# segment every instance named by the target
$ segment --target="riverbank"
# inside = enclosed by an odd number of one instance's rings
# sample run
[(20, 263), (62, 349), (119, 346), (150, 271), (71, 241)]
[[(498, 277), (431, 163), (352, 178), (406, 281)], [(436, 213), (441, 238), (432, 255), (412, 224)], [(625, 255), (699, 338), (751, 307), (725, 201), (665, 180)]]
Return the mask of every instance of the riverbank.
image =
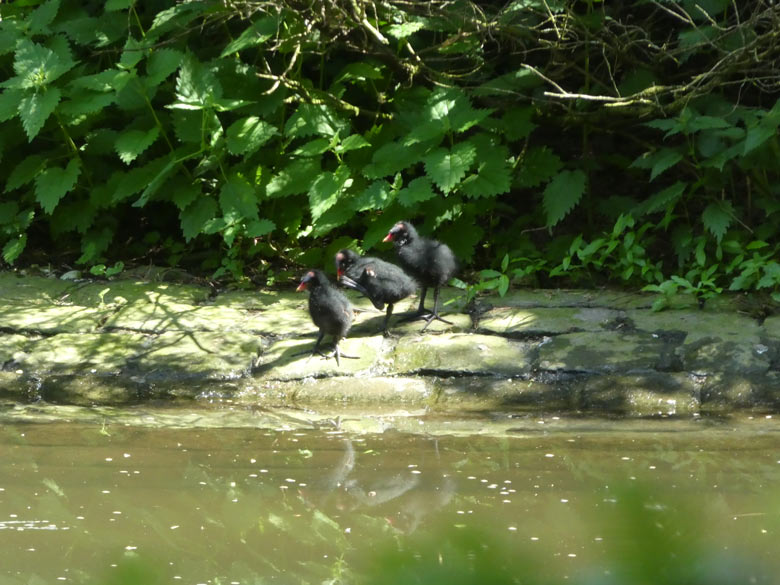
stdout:
[[(307, 312), (307, 294), (266, 290), (217, 291), (201, 284), (130, 278), (113, 281), (75, 281), (3, 271), (0, 277), (0, 395), (9, 406), (41, 402), (80, 406), (109, 406), (141, 404), (154, 400), (228, 401), (253, 408), (336, 409), (343, 407), (420, 410), (427, 412), (549, 411), (647, 416), (694, 415), (750, 409), (773, 412), (780, 408), (780, 316), (758, 317), (742, 310), (744, 299), (729, 296), (711, 301), (701, 311), (693, 298), (681, 297), (671, 310), (652, 312), (652, 295), (607, 291), (526, 290), (479, 299), (478, 305), (465, 308), (457, 290), (444, 291), (445, 311), (453, 325), (435, 322), (421, 335), (421, 323), (390, 324), (396, 337), (384, 338), (380, 332), (383, 315), (362, 299), (351, 297), (359, 310), (354, 327), (341, 348), (360, 359), (327, 360), (298, 353), (312, 347), (317, 334)], [(396, 313), (416, 307), (415, 297), (397, 306)]]

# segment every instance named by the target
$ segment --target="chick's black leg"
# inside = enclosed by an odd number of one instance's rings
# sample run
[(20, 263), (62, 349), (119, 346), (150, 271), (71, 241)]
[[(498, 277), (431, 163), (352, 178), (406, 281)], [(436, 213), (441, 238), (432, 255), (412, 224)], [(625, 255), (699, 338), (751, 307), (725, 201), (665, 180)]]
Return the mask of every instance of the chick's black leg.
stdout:
[(421, 330), (421, 332), (425, 331), (430, 324), (433, 320), (437, 320), (442, 322), (448, 324), (452, 325), (452, 322), (442, 318), (438, 314), (438, 306), (439, 288), (438, 286), (434, 288), (434, 304), (433, 311), (429, 316), (425, 317), (426, 323)]
[(398, 321), (400, 322), (404, 322), (416, 320), (420, 318), (427, 313), (430, 313), (424, 308), (424, 304), (427, 291), (427, 287), (423, 286), (421, 290), (420, 299), (417, 311), (413, 313), (407, 315)]
[(383, 332), (384, 337), (392, 337), (392, 334), (390, 333), (388, 328), (390, 316), (391, 316), (393, 311), (394, 305), (391, 303), (387, 305), (386, 313), (384, 321)]

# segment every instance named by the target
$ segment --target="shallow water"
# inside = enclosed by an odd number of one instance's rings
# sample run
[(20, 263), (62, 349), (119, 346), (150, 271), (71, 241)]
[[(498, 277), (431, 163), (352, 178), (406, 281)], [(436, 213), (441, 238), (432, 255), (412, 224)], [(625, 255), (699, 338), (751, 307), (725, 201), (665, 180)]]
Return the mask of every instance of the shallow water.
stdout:
[(578, 575), (608, 576), (635, 535), (616, 506), (638, 485), (642, 509), (651, 516), (648, 531), (671, 526), (667, 543), (693, 543), (704, 552), (704, 562), (734, 555), (755, 582), (776, 583), (780, 471), (780, 426), (770, 417), (742, 421), (635, 421), (628, 425), (604, 420), (556, 419), (554, 428), (543, 420), (521, 419), (522, 432), (500, 436), (435, 436), (395, 432), (361, 434), (338, 431), (266, 430), (251, 428), (184, 429), (54, 422), (5, 424), (0, 430), (0, 543), (0, 572), (4, 583), (103, 583), (127, 558), (139, 558), (161, 576), (161, 583), (211, 584), (359, 582), (364, 563), (384, 547), (407, 548), (415, 538), (475, 529), (511, 555), (534, 560), (554, 582), (577, 582)]

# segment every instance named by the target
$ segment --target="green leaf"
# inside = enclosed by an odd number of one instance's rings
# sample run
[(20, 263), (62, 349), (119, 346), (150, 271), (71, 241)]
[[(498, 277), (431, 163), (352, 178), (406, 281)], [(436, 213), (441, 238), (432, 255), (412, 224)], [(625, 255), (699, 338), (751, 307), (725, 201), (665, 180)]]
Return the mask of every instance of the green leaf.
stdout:
[(336, 78), (335, 83), (340, 83), (346, 81), (357, 82), (355, 81), (379, 80), (385, 78), (382, 71), (383, 67), (379, 65), (363, 61), (351, 63), (345, 66)]
[(352, 209), (359, 212), (369, 210), (382, 210), (386, 208), (393, 199), (395, 194), (391, 185), (385, 180), (377, 180), (367, 187), (352, 203)]
[(18, 89), (42, 89), (68, 70), (60, 62), (59, 58), (53, 50), (29, 41), (22, 41), (16, 51), (13, 66), (16, 76), (3, 82), (2, 86)]
[(113, 239), (114, 233), (113, 229), (109, 227), (95, 228), (89, 231), (82, 239), (82, 255), (75, 261), (79, 264), (86, 264), (98, 261), (103, 252), (107, 249)]
[(273, 221), (263, 218), (265, 219), (254, 220), (247, 224), (246, 229), (246, 236), (252, 238), (259, 238), (272, 232), (277, 228)]
[(549, 180), (562, 168), (563, 164), (560, 158), (547, 147), (535, 147), (529, 149), (522, 159), (517, 176), (517, 182), (521, 187), (534, 188)]
[(12, 238), (8, 241), (7, 241), (3, 247), (2, 254), (4, 260), (9, 264), (13, 264), (16, 259), (21, 255), (26, 246), (27, 240), (27, 234), (25, 233)]
[(534, 113), (534, 108), (530, 106), (513, 108), (507, 111), (502, 118), (501, 128), (508, 141), (516, 141), (528, 137), (537, 126), (531, 120)]
[(634, 168), (651, 169), (651, 181), (666, 170), (679, 162), (683, 157), (682, 153), (675, 149), (663, 147), (656, 151), (651, 153), (647, 152), (637, 158), (631, 163), (630, 167)]
[(48, 0), (42, 4), (30, 14), (27, 20), (28, 29), (31, 34), (38, 34), (50, 32), (48, 26), (52, 23), (58, 12), (60, 4), (60, 0)]
[(13, 89), (6, 89), (0, 96), (0, 123), (13, 118), (18, 115), (21, 101), (24, 95), (24, 91)]
[(295, 160), (273, 177), (270, 180), (266, 188), (266, 195), (270, 198), (275, 198), (307, 192), (315, 179), (320, 173), (320, 160), (317, 158), (304, 158)]
[(61, 98), (61, 93), (59, 89), (50, 87), (47, 91), (26, 96), (20, 101), (19, 108), (19, 114), (22, 120), (22, 124), (29, 141), (30, 142), (35, 138), (48, 118), (54, 111)]
[(72, 159), (64, 169), (59, 167), (49, 167), (35, 177), (35, 191), (36, 199), (46, 213), (51, 214), (63, 196), (73, 189), (81, 171), (81, 167), (78, 159)]
[(154, 143), (159, 135), (159, 128), (156, 126), (147, 131), (137, 130), (129, 130), (119, 135), (116, 140), (115, 147), (116, 151), (120, 158), (125, 164), (129, 164)]
[(319, 138), (310, 141), (297, 148), (293, 153), (295, 156), (317, 156), (327, 151), (330, 147), (331, 141), (325, 138)]
[(727, 231), (733, 220), (734, 214), (732, 205), (729, 201), (719, 200), (708, 205), (702, 213), (702, 221), (706, 229), (712, 233), (719, 243)]
[(40, 155), (34, 154), (22, 160), (14, 169), (9, 176), (5, 188), (6, 192), (16, 189), (28, 183), (34, 179), (45, 166), (46, 159)]
[(343, 153), (348, 151), (360, 149), (371, 146), (371, 144), (358, 134), (352, 134), (343, 140), (335, 149), (336, 152)]
[(767, 123), (763, 120), (762, 123), (748, 129), (744, 144), (743, 155), (747, 155), (771, 138), (777, 135), (777, 124)]
[(438, 187), (446, 194), (450, 192), (462, 179), (476, 157), (476, 148), (469, 142), (462, 142), (455, 145), (452, 149), (438, 148), (428, 155), (425, 159), (425, 169), (427, 174)]
[(180, 67), (176, 83), (176, 95), (178, 102), (167, 107), (179, 107), (183, 109), (202, 109), (210, 106), (222, 97), (222, 88), (213, 71), (190, 55), (185, 58)]
[(664, 209), (679, 199), (687, 187), (687, 183), (677, 181), (672, 185), (656, 193), (636, 207), (634, 211), (637, 217), (644, 214), (654, 213)]
[(132, 6), (134, 0), (106, 0), (104, 7), (105, 12), (113, 12), (128, 9)]
[(410, 36), (424, 27), (424, 23), (419, 21), (413, 21), (400, 24), (394, 24), (386, 27), (385, 32), (389, 35), (397, 39), (402, 39)]
[(333, 206), (320, 216), (314, 223), (312, 233), (312, 237), (321, 237), (336, 228), (343, 225), (348, 221), (353, 218), (355, 213), (353, 209), (350, 205), (337, 204)]
[(436, 196), (432, 187), (432, 183), (428, 177), (419, 177), (412, 180), (406, 188), (401, 189), (398, 193), (398, 202), (405, 207), (410, 207), (418, 203), (426, 201)]
[(372, 163), (363, 167), (362, 173), (368, 178), (376, 179), (385, 177), (389, 175), (393, 175), (421, 161), (429, 146), (424, 143), (419, 143), (408, 145), (403, 144), (399, 142), (389, 142), (375, 151), (372, 157)]
[(214, 217), (217, 211), (217, 202), (211, 197), (201, 197), (182, 211), (180, 213), (181, 229), (186, 241), (188, 242), (200, 234), (206, 223)]
[(326, 106), (306, 103), (301, 103), (285, 125), (285, 135), (291, 137), (304, 137), (316, 135), (332, 137), (338, 133), (348, 130), (349, 124), (340, 117), (332, 110)]
[(509, 156), (509, 151), (505, 146), (496, 144), (493, 138), (485, 134), (479, 134), (471, 138), (476, 147), (477, 172), (467, 177), (462, 183), (460, 188), (463, 193), (472, 198), (485, 197), (491, 197), (508, 192), (511, 186), (511, 170), (507, 160)]
[(236, 155), (249, 155), (256, 151), (271, 138), (279, 132), (275, 127), (255, 116), (251, 116), (237, 121), (230, 126), (227, 131), (227, 146), (230, 153)]
[(238, 175), (234, 175), (227, 180), (223, 185), (220, 191), (219, 200), (224, 216), (229, 220), (236, 221), (247, 219), (252, 219), (257, 220), (258, 216), (258, 202), (254, 188), (246, 179)]
[(115, 95), (110, 93), (96, 93), (91, 91), (77, 90), (68, 95), (69, 99), (61, 104), (58, 111), (64, 116), (73, 118), (87, 114), (95, 113), (100, 111), (115, 101)]
[(557, 174), (546, 187), (543, 194), (543, 205), (547, 218), (546, 225), (551, 228), (560, 221), (573, 209), (580, 200), (584, 192), (586, 184), (586, 176), (582, 170), (571, 171), (565, 170)]
[(173, 49), (164, 48), (157, 49), (152, 53), (147, 61), (146, 67), (148, 83), (152, 86), (157, 86), (174, 73), (185, 59), (185, 55), (180, 51)]
[(276, 35), (279, 27), (278, 19), (274, 16), (267, 16), (256, 21), (243, 31), (239, 37), (228, 44), (219, 57), (223, 58), (246, 48), (260, 45)]
[(316, 222), (318, 218), (334, 205), (338, 202), (339, 197), (344, 189), (348, 188), (352, 183), (349, 167), (342, 165), (333, 173), (327, 171), (320, 174), (315, 180), (308, 192), (312, 218)]

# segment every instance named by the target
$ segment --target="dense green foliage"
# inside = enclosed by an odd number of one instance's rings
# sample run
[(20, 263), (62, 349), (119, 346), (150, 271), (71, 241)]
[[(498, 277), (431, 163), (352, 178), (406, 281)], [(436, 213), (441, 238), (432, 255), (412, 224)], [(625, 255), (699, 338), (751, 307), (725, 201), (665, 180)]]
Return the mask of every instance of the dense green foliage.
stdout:
[(270, 283), (286, 268), (327, 264), (338, 247), (374, 248), (395, 220), (408, 218), (450, 244), (467, 267), (485, 268), (470, 292), (493, 287), (504, 293), (512, 281), (546, 285), (621, 282), (670, 294), (682, 289), (706, 297), (725, 289), (780, 291), (779, 101), (777, 26), (780, 8), (767, 0), (670, 0), (627, 2), (524, 0), (498, 3), (337, 0), (255, 2), (196, 0), (174, 4), (150, 1), (25, 0), (0, 5), (0, 156), (0, 241), (4, 262), (73, 262), (109, 276), (129, 261), (180, 265), (235, 279), (261, 274)]

